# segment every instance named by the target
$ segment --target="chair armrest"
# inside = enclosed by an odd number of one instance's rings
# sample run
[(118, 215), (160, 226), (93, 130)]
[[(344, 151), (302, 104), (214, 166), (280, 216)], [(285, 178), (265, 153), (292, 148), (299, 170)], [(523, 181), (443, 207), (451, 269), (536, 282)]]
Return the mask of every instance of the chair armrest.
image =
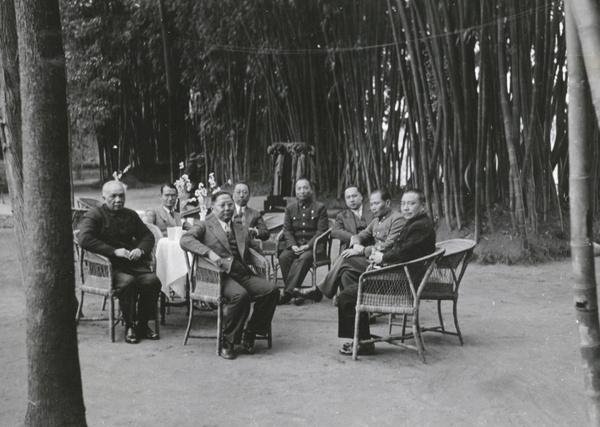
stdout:
[[(330, 258), (331, 246), (332, 239), (331, 236), (331, 228), (330, 228), (316, 238), (313, 245), (313, 260), (320, 259), (319, 254), (324, 254), (323, 258), (328, 259)], [(324, 247), (324, 251), (318, 250), (322, 247)]]

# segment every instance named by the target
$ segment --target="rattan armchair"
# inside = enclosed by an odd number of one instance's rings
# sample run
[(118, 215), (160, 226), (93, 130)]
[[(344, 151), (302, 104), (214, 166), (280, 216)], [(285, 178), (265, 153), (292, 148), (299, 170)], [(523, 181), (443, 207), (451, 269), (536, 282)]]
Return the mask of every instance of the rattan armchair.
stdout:
[[(439, 249), (433, 254), (408, 262), (371, 270), (362, 274), (359, 279), (355, 323), (355, 334), (353, 344), (353, 361), (357, 358), (358, 345), (377, 342), (386, 342), (408, 348), (417, 351), (423, 362), (425, 361), (424, 353), (424, 345), (419, 327), (419, 307), (422, 293), (429, 276), (444, 253), (444, 249)], [(404, 327), (401, 335), (391, 335), (391, 328), (388, 336), (381, 337), (372, 335), (371, 339), (359, 341), (359, 320), (361, 312), (400, 315), (411, 315), (413, 323), (412, 334), (404, 335)], [(405, 344), (403, 340), (414, 337), (415, 345)]]
[[(430, 331), (450, 335), (458, 336), (462, 346), (463, 344), (463, 338), (459, 326), (457, 314), (457, 303), (459, 295), (459, 287), (476, 245), (475, 241), (464, 239), (454, 239), (436, 243), (436, 247), (445, 251), (444, 256), (441, 258), (432, 272), (421, 295), (421, 300), (436, 300), (440, 325), (439, 326), (422, 328), (422, 331)], [(453, 302), (453, 315), (456, 332), (449, 331), (445, 328), (441, 310), (441, 302), (445, 300)]]
[[(227, 299), (223, 296), (223, 286), (226, 273), (222, 269), (206, 258), (201, 256), (195, 255), (191, 264), (188, 263), (189, 279), (192, 286), (189, 299), (189, 314), (188, 323), (184, 338), (183, 345), (186, 345), (189, 338), (217, 338), (217, 355), (221, 355), (222, 345), (223, 317), (223, 311), (224, 307), (227, 303)], [(190, 335), (194, 314), (194, 301), (204, 303), (210, 306), (216, 306), (217, 314), (217, 332), (216, 336), (210, 336)], [(267, 279), (270, 277), (270, 264), (264, 257), (252, 249), (249, 249), (250, 255), (249, 266), (257, 276)], [(267, 340), (268, 349), (272, 347), (272, 335), (270, 325), (266, 335), (257, 335), (256, 339), (262, 339)]]
[(103, 202), (100, 200), (92, 198), (78, 198), (76, 199), (77, 207), (78, 209), (82, 209), (87, 210), (102, 206)]
[[(79, 288), (80, 296), (76, 319), (77, 323), (82, 317), (82, 312), (85, 294), (88, 293), (102, 296), (109, 301), (109, 311), (108, 315), (109, 325), (109, 335), (112, 342), (115, 342), (115, 327), (119, 322), (121, 318), (115, 317), (115, 297), (113, 287), (113, 270), (112, 265), (109, 259), (101, 255), (91, 252), (79, 249), (80, 269), (80, 283)], [(96, 317), (94, 318), (85, 318), (85, 320), (106, 320), (106, 317)]]

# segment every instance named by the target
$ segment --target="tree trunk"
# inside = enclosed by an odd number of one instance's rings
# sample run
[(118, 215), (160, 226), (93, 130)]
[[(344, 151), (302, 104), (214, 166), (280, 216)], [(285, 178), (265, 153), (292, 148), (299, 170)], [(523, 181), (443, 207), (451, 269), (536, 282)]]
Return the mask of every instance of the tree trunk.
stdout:
[(25, 231), (23, 189), (22, 137), (21, 130), (21, 103), (19, 91), (20, 81), (19, 73), (18, 44), (14, 4), (13, 0), (0, 0), (0, 50), (0, 142), (2, 147), (13, 214), (13, 222), (18, 244), (21, 273), (24, 278), (23, 267), (25, 263)]
[(77, 304), (75, 292), (70, 203), (70, 184), (65, 63), (58, 1), (21, 0), (16, 3), (17, 28), (19, 47), (21, 85), (24, 175), (25, 222), (27, 230), (26, 251), (27, 259), (26, 298), (28, 376), (28, 402), (25, 426), (86, 426), (77, 342), (75, 316)]

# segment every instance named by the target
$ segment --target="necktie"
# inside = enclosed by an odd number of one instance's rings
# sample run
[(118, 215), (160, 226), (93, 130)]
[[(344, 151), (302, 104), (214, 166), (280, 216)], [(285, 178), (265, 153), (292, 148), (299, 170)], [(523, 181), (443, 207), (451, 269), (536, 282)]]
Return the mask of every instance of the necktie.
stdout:
[(231, 231), (231, 229), (229, 225), (230, 224), (225, 223), (224, 228), (224, 230), (227, 236), (229, 236)]

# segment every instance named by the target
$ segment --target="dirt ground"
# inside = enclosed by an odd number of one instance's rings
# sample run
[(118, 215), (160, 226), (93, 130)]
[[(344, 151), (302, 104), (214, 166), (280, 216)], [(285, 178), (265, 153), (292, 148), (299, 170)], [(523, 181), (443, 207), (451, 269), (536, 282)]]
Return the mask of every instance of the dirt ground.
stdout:
[[(159, 340), (130, 345), (124, 343), (122, 327), (118, 328), (116, 343), (109, 342), (106, 322), (82, 322), (78, 328), (81, 369), (88, 424), (92, 426), (232, 426), (262, 425), (368, 426), (407, 425), (430, 426), (541, 426), (579, 426), (587, 423), (578, 339), (572, 300), (571, 264), (568, 260), (535, 266), (470, 265), (461, 286), (458, 315), (466, 345), (461, 347), (456, 337), (425, 333), (426, 361), (424, 365), (413, 351), (378, 343), (376, 356), (362, 357), (355, 362), (337, 352), (343, 340), (337, 338), (337, 310), (329, 301), (297, 307), (292, 305), (277, 308), (273, 324), (274, 344), (270, 351), (264, 342), (258, 342), (255, 356), (241, 355), (232, 362), (215, 356), (215, 340), (190, 340), (186, 346), (181, 345), (187, 320), (184, 308), (172, 308)], [(25, 305), (12, 229), (0, 229), (0, 282), (4, 289), (0, 305), (0, 395), (0, 426), (21, 425), (26, 407)], [(194, 325), (197, 332), (213, 333), (217, 322), (215, 313), (202, 313)], [(435, 303), (422, 303), (421, 323), (429, 326), (437, 321)], [(91, 315), (100, 311), (101, 298), (89, 295), (83, 310)], [(450, 302), (444, 309), (447, 325), (452, 326)], [(382, 321), (373, 327), (383, 332)], [(327, 269), (318, 270), (321, 278)]]

